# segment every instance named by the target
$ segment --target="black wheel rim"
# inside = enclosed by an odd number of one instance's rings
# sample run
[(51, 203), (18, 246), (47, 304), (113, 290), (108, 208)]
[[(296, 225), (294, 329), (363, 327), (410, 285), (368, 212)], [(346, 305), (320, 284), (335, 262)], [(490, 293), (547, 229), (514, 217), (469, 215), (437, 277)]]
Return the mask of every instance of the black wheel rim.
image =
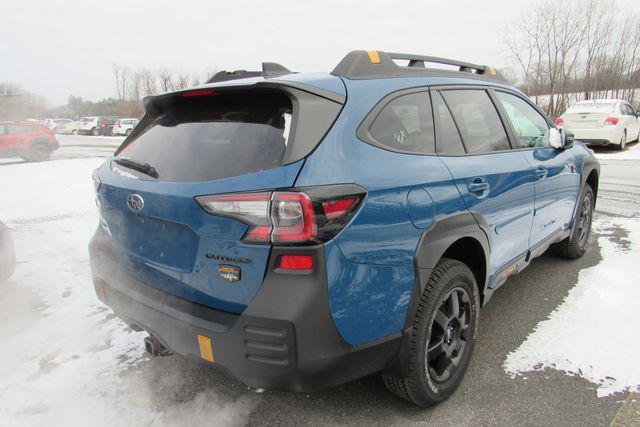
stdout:
[(433, 318), (430, 336), (427, 342), (427, 350), (425, 354), (425, 365), (432, 380), (437, 383), (443, 383), (449, 380), (460, 366), (470, 339), (471, 325), (471, 307), (469, 294), (464, 288), (456, 287), (447, 294), (439, 301), (437, 310)]
[(582, 250), (586, 247), (589, 235), (591, 222), (592, 210), (590, 196), (586, 195), (583, 199), (580, 208), (577, 226), (577, 233), (578, 245)]

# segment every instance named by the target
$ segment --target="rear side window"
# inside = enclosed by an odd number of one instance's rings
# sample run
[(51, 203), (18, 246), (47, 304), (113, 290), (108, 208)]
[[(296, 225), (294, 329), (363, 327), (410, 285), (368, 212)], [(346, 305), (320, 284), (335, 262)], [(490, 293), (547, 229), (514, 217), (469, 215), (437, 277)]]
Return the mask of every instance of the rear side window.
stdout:
[(400, 96), (389, 102), (379, 113), (371, 125), (369, 130), (371, 138), (380, 145), (394, 151), (423, 154), (431, 154), (435, 152), (435, 143), (433, 119), (428, 92), (420, 92)]
[(527, 102), (516, 96), (502, 92), (495, 92), (498, 98), (502, 104), (505, 110), (518, 139), (518, 146), (524, 148), (550, 147), (549, 136), (550, 127), (546, 119), (541, 115), (530, 105)]
[(286, 94), (271, 92), (258, 92), (251, 94), (222, 94), (197, 98), (176, 98), (141, 134), (119, 152), (118, 157), (125, 157), (151, 165), (158, 171), (159, 180), (187, 182), (208, 181), (256, 172), (281, 166), (289, 139), (289, 131), (292, 115), (292, 103)]
[(468, 153), (479, 153), (509, 150), (510, 146), (506, 132), (493, 103), (486, 92), (482, 90), (451, 90), (442, 92), (461, 133), (463, 141)]
[(454, 121), (448, 108), (439, 92), (432, 93), (433, 108), (436, 119), (436, 149), (439, 154), (452, 155), (458, 155), (465, 154), (465, 150), (461, 138)]

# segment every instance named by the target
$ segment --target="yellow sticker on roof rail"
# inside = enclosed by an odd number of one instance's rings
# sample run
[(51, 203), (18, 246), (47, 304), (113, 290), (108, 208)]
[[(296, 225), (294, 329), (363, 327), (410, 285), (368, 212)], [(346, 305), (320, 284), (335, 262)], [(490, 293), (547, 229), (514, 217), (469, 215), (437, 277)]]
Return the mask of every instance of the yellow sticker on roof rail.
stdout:
[(372, 64), (378, 64), (381, 62), (380, 57), (378, 51), (375, 51), (371, 50), (367, 52), (369, 57)]

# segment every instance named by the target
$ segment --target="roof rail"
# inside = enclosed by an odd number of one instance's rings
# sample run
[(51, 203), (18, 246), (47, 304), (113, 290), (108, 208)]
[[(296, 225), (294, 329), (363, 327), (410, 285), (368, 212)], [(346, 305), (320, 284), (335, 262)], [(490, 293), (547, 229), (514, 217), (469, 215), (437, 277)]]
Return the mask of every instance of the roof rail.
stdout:
[(269, 62), (264, 62), (262, 65), (262, 71), (249, 71), (245, 70), (225, 71), (219, 71), (206, 82), (211, 83), (255, 77), (271, 78), (293, 73), (293, 72), (280, 64)]
[[(340, 61), (331, 74), (351, 79), (368, 78), (396, 77), (418, 75), (425, 75), (426, 72), (447, 71), (433, 68), (427, 68), (426, 63), (449, 65), (458, 67), (458, 72), (463, 72), (498, 80), (505, 80), (495, 68), (451, 59), (429, 56), (400, 53), (392, 53), (388, 52), (356, 50), (350, 52)], [(408, 66), (401, 66), (395, 63), (394, 60), (408, 60)]]

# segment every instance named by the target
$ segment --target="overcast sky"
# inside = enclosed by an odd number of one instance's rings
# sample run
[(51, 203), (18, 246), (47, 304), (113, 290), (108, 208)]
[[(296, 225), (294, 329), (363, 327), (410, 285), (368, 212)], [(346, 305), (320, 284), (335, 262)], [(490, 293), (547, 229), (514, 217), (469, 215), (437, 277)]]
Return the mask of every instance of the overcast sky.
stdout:
[[(261, 61), (278, 62), (295, 71), (330, 71), (347, 52), (354, 49), (372, 49), (442, 56), (502, 67), (509, 64), (511, 59), (501, 42), (501, 30), (505, 24), (519, 18), (521, 10), (531, 4), (533, 0), (433, 0), (411, 1), (403, 0), (333, 1), (280, 0), (276, 1), (152, 0), (0, 0), (0, 80), (20, 84), (25, 89), (45, 96), (53, 105), (64, 104), (70, 94), (93, 100), (116, 95), (111, 64), (156, 70), (161, 67), (201, 74), (212, 69), (259, 69)], [(617, 0), (623, 10), (640, 12), (640, 0)]]

